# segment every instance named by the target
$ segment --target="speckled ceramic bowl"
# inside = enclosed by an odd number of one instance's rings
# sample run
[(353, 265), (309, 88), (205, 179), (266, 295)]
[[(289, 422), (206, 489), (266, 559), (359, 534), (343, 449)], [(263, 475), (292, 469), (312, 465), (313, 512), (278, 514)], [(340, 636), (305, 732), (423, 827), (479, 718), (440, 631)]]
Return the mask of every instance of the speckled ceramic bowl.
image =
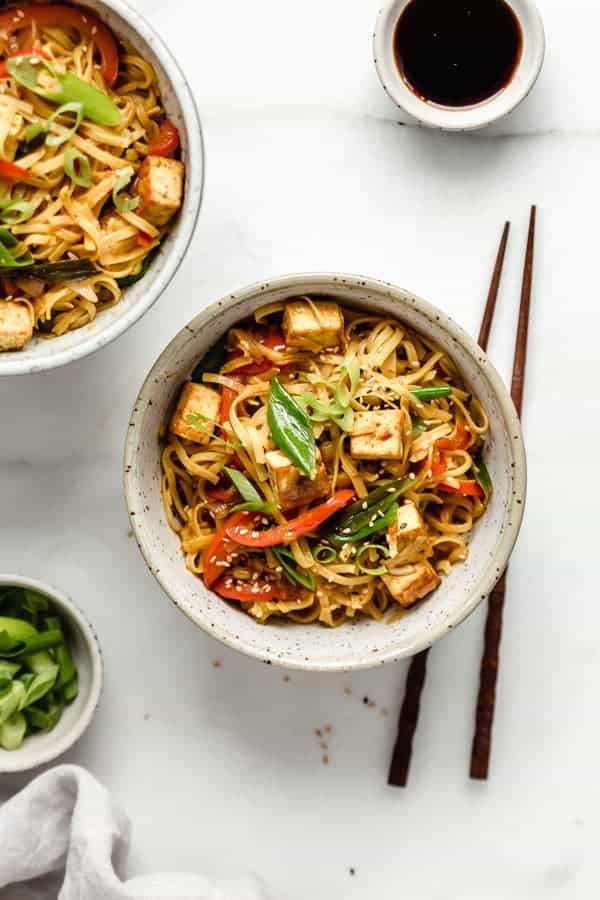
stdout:
[(55, 728), (48, 732), (29, 736), (17, 750), (7, 751), (0, 748), (0, 774), (22, 772), (53, 761), (72, 747), (79, 739), (91, 723), (101, 695), (103, 680), (103, 664), (99, 643), (94, 631), (81, 611), (68, 597), (55, 588), (26, 576), (10, 574), (0, 574), (0, 587), (13, 585), (31, 589), (46, 596), (62, 620), (79, 679), (79, 694), (72, 704), (67, 706)]
[[(285, 277), (246, 288), (218, 301), (197, 317), (172, 340), (153, 367), (138, 396), (130, 423), (125, 454), (125, 492), (134, 533), (148, 566), (174, 603), (195, 623), (227, 645), (262, 660), (300, 669), (329, 671), (365, 668), (410, 656), (432, 644), (465, 619), (490, 592), (505, 567), (517, 537), (522, 518), (526, 484), (526, 464), (521, 429), (512, 401), (498, 373), (474, 341), (444, 313), (406, 291), (372, 279), (332, 274), (309, 274)], [(456, 567), (431, 597), (394, 624), (364, 619), (332, 630), (314, 624), (305, 626), (285, 622), (263, 625), (209, 591), (184, 566), (178, 538), (169, 528), (162, 509), (160, 491), (160, 448), (156, 436), (197, 360), (235, 323), (253, 314), (256, 307), (300, 294), (325, 294), (345, 304), (384, 315), (397, 317), (441, 345), (458, 364), (467, 382), (483, 403), (492, 423), (486, 458), (495, 487), (490, 507), (473, 531), (469, 561)]]
[(132, 44), (144, 58), (151, 62), (156, 72), (167, 116), (178, 126), (181, 138), (182, 158), (186, 166), (184, 202), (173, 229), (161, 246), (145, 277), (125, 291), (122, 299), (116, 306), (99, 314), (95, 321), (84, 327), (53, 339), (35, 337), (22, 352), (0, 352), (0, 375), (31, 374), (67, 364), (97, 351), (122, 334), (149, 310), (169, 284), (183, 259), (193, 235), (201, 205), (204, 176), (204, 150), (200, 120), (192, 92), (177, 62), (160, 38), (136, 9), (121, 0), (84, 0), (76, 5), (93, 10), (120, 38)]

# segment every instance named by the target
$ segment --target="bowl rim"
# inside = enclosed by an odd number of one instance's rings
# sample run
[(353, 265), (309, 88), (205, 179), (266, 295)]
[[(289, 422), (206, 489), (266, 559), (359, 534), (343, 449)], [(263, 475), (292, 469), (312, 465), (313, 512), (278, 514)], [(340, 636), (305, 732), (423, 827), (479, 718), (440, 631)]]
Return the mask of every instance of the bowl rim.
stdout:
[[(97, 0), (98, 4), (105, 6), (127, 22), (128, 26), (139, 35), (145, 44), (150, 44), (160, 58), (161, 65), (180, 106), (187, 127), (188, 153), (190, 160), (197, 160), (197, 173), (194, 181), (186, 187), (190, 197), (196, 193), (197, 199), (189, 215), (179, 215), (177, 238), (179, 246), (175, 246), (166, 256), (161, 267), (148, 283), (148, 289), (133, 306), (98, 333), (92, 332), (84, 333), (80, 342), (39, 360), (35, 356), (23, 357), (16, 352), (9, 358), (0, 359), (0, 377), (14, 375), (29, 375), (58, 368), (94, 354), (121, 336), (151, 309), (169, 285), (183, 262), (193, 237), (201, 210), (204, 191), (206, 162), (205, 143), (198, 107), (188, 79), (171, 51), (148, 20), (125, 0)], [(82, 0), (73, 5), (85, 8), (89, 0)]]
[[(484, 128), (504, 118), (516, 109), (528, 96), (538, 80), (545, 59), (546, 41), (542, 15), (533, 0), (506, 0), (518, 19), (523, 35), (523, 51), (513, 77), (507, 86), (484, 101), (463, 107), (454, 108), (426, 102), (413, 92), (399, 73), (389, 35), (390, 28), (394, 31), (401, 15), (412, 0), (387, 0), (378, 13), (373, 34), (372, 46), (375, 68), (383, 89), (395, 105), (426, 127), (452, 132), (466, 132)], [(516, 83), (517, 76), (524, 63), (525, 48), (530, 52), (530, 71), (523, 77), (521, 85)]]
[(8, 754), (3, 751), (0, 756), (0, 775), (25, 772), (53, 761), (69, 750), (77, 743), (89, 726), (96, 712), (102, 693), (104, 677), (104, 667), (101, 649), (96, 632), (81, 609), (74, 601), (55, 586), (26, 575), (0, 572), (0, 586), (12, 585), (28, 588), (45, 595), (79, 629), (90, 655), (91, 665), (91, 674), (90, 695), (78, 718), (69, 731), (44, 751), (39, 751), (32, 762), (19, 764), (19, 749)]
[[(527, 481), (527, 465), (521, 424), (511, 397), (500, 375), (488, 357), (473, 338), (445, 312), (412, 292), (380, 279), (336, 272), (312, 272), (281, 276), (253, 284), (226, 295), (206, 307), (172, 337), (150, 369), (135, 400), (127, 431), (124, 452), (124, 490), (128, 513), (135, 540), (148, 568), (167, 596), (193, 623), (228, 647), (265, 663), (302, 671), (345, 672), (372, 668), (412, 656), (428, 648), (464, 621), (492, 591), (506, 568), (518, 537), (524, 515)], [(505, 420), (507, 433), (510, 432), (514, 466), (512, 470), (513, 489), (504, 517), (504, 528), (496, 549), (495, 565), (485, 567), (468, 591), (468, 600), (456, 609), (452, 618), (437, 624), (406, 648), (390, 648), (377, 654), (365, 655), (349, 662), (311, 660), (292, 655), (278, 655), (267, 648), (247, 643), (243, 638), (226, 633), (217, 625), (212, 625), (202, 610), (191, 610), (176, 597), (168, 586), (161, 565), (156, 566), (151, 546), (139, 524), (145, 514), (133, 477), (136, 466), (138, 436), (148, 401), (152, 401), (156, 386), (156, 380), (173, 345), (187, 333), (196, 334), (210, 320), (229, 306), (264, 296), (267, 291), (279, 290), (326, 291), (326, 282), (331, 286), (348, 285), (387, 296), (405, 304), (409, 303), (428, 319), (433, 320), (465, 349), (479, 369), (483, 370), (496, 398)]]

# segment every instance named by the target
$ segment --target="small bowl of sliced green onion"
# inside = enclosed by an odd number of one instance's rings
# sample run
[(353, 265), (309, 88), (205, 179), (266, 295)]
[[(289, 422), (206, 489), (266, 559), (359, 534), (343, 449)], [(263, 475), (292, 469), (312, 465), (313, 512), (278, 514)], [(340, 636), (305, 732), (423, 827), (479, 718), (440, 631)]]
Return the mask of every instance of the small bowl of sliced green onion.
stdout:
[(24, 771), (54, 760), (69, 749), (81, 736), (91, 722), (100, 697), (103, 677), (103, 664), (97, 637), (82, 613), (69, 599), (56, 589), (33, 579), (18, 575), (0, 575), (0, 774)]

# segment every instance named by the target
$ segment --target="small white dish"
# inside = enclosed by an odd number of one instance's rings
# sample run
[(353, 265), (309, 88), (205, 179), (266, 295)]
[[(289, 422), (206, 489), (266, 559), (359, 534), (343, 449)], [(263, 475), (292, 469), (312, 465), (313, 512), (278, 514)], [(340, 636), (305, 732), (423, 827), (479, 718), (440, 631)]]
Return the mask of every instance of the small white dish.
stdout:
[(126, 289), (121, 300), (114, 306), (100, 313), (92, 323), (58, 337), (49, 339), (36, 335), (22, 351), (0, 353), (0, 375), (32, 374), (64, 365), (94, 353), (121, 335), (149, 310), (168, 286), (182, 262), (192, 238), (200, 211), (203, 191), (205, 158), (201, 125), (193, 93), (178, 63), (159, 36), (137, 10), (122, 0), (83, 0), (75, 5), (94, 11), (112, 30), (117, 37), (130, 43), (155, 69), (160, 87), (164, 107), (168, 116), (178, 128), (180, 134), (182, 159), (186, 167), (183, 204), (173, 228), (161, 245), (144, 278)]
[(66, 636), (79, 677), (79, 694), (71, 704), (66, 706), (58, 723), (51, 731), (28, 736), (18, 750), (8, 751), (0, 748), (0, 774), (23, 772), (53, 761), (71, 748), (79, 739), (91, 723), (100, 698), (103, 681), (103, 663), (98, 639), (92, 627), (78, 607), (65, 595), (54, 587), (29, 577), (12, 574), (0, 574), (0, 587), (12, 585), (31, 589), (47, 597), (53, 610), (59, 615), (65, 628)]
[[(125, 454), (125, 492), (134, 535), (150, 570), (176, 605), (197, 625), (227, 645), (266, 662), (304, 670), (341, 671), (367, 668), (413, 655), (438, 640), (465, 619), (485, 599), (504, 570), (517, 537), (522, 519), (526, 484), (526, 461), (520, 424), (508, 391), (488, 358), (469, 335), (440, 310), (401, 288), (365, 277), (328, 273), (292, 275), (253, 285), (219, 300), (186, 325), (171, 341), (152, 368), (136, 400), (128, 431)], [(456, 566), (430, 598), (394, 623), (362, 619), (332, 630), (314, 624), (302, 625), (287, 622), (262, 624), (207, 589), (202, 581), (186, 568), (178, 536), (169, 528), (162, 505), (159, 433), (180, 390), (199, 359), (231, 326), (252, 315), (259, 306), (306, 294), (325, 295), (341, 303), (402, 320), (449, 352), (489, 414), (491, 431), (485, 457), (495, 487), (490, 506), (473, 531), (468, 562)]]
[(425, 126), (450, 131), (468, 131), (485, 127), (507, 115), (517, 107), (531, 91), (541, 71), (545, 54), (545, 33), (540, 13), (532, 0), (506, 0), (518, 19), (522, 33), (522, 52), (513, 77), (505, 87), (487, 100), (466, 107), (446, 107), (420, 98), (411, 88), (401, 74), (395, 57), (394, 36), (399, 19), (411, 0), (389, 0), (378, 15), (373, 38), (373, 50), (376, 69), (383, 87), (394, 103)]

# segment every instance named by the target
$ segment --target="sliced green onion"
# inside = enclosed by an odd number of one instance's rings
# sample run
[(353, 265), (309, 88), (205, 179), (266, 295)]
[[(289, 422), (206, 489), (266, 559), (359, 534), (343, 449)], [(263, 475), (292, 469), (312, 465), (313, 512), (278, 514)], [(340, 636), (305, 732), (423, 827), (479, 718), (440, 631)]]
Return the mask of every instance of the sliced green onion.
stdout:
[[(214, 431), (208, 428), (205, 423), (213, 424), (213, 430), (215, 427), (223, 431), (225, 430), (222, 426), (200, 413), (191, 413), (186, 417), (186, 421), (194, 428), (212, 437), (214, 433)], [(241, 443), (232, 441), (222, 438), (224, 442), (229, 448), (238, 449), (242, 447)]]
[(281, 545), (270, 548), (280, 564), (288, 580), (293, 584), (297, 584), (310, 590), (314, 591), (316, 587), (316, 581), (314, 575), (310, 571), (299, 568), (291, 551)]
[[(355, 356), (345, 361), (342, 367), (342, 376), (336, 388), (335, 395), (336, 403), (341, 407), (347, 407), (354, 398), (360, 378), (360, 367)], [(346, 376), (349, 380), (350, 386), (348, 389), (345, 384)]]
[(71, 703), (78, 696), (79, 690), (79, 686), (78, 677), (76, 673), (72, 680), (67, 683), (63, 688), (63, 696), (66, 703)]
[(276, 504), (263, 501), (248, 501), (246, 502), (240, 503), (231, 507), (230, 512), (244, 511), (248, 511), (269, 513), (273, 513), (276, 508)]
[(420, 417), (414, 416), (412, 418), (412, 424), (411, 437), (413, 441), (427, 430), (426, 423)]
[(357, 569), (360, 573), (372, 576), (379, 576), (387, 573), (387, 568), (383, 565), (376, 568), (369, 568), (362, 563), (361, 559), (363, 555), (371, 550), (374, 550), (383, 555), (385, 558), (389, 558), (390, 554), (389, 548), (381, 544), (366, 544), (359, 549), (355, 560)]
[[(310, 419), (316, 422), (333, 421), (343, 432), (351, 432), (354, 422), (354, 412), (350, 405), (356, 393), (360, 376), (360, 368), (355, 356), (344, 360), (341, 377), (335, 388), (333, 400), (321, 401), (312, 391), (305, 392), (297, 398), (299, 404), (304, 408)], [(310, 383), (317, 384), (322, 383), (327, 384), (322, 377), (314, 373), (307, 373), (306, 378)], [(347, 378), (349, 382), (349, 387), (345, 385)]]
[(325, 545), (319, 545), (312, 550), (313, 558), (321, 564), (325, 565), (334, 562), (337, 558), (337, 551), (332, 547)]
[(45, 596), (28, 588), (6, 586), (0, 588), (0, 607), (5, 615), (0, 616), (0, 747), (8, 750), (18, 748), (29, 731), (48, 730), (56, 725), (66, 703), (72, 702), (78, 694), (78, 676), (65, 637), (61, 620), (58, 616), (48, 616), (49, 602)]
[(49, 630), (59, 630), (63, 636), (63, 643), (54, 649), (54, 658), (59, 668), (59, 672), (56, 681), (56, 687), (61, 688), (68, 684), (77, 674), (68, 645), (65, 639), (64, 632), (61, 621), (58, 617), (47, 617), (45, 621), (46, 628)]
[(484, 493), (486, 501), (488, 501), (493, 491), (493, 486), (491, 477), (482, 456), (480, 455), (473, 460), (473, 470), (475, 477), (475, 479), (482, 489)]
[(15, 680), (11, 682), (10, 686), (0, 697), (0, 725), (8, 719), (19, 710), (21, 704), (25, 697), (26, 690), (23, 684), (20, 680)]
[(34, 203), (23, 200), (0, 200), (0, 222), (10, 226), (21, 224), (29, 220), (34, 214), (36, 207)]
[(4, 660), (0, 660), (0, 677), (10, 680), (14, 677), (21, 667), (21, 663), (15, 663), (8, 661)]
[(421, 402), (428, 402), (446, 397), (452, 393), (452, 389), (447, 386), (441, 386), (439, 387), (432, 387), (415, 389), (410, 391), (411, 395)]
[(24, 716), (21, 712), (16, 712), (8, 719), (0, 725), (0, 745), (5, 750), (10, 751), (18, 749), (24, 740), (27, 728), (27, 722)]
[(21, 614), (26, 613), (31, 623), (35, 628), (39, 628), (39, 621), (41, 614), (48, 611), (48, 601), (44, 596), (35, 591), (28, 589), (24, 589), (24, 598), (21, 607)]
[(235, 487), (244, 500), (250, 502), (262, 502), (263, 499), (254, 486), (244, 474), (237, 470), (226, 466), (224, 470), (227, 474)]
[[(57, 680), (59, 669), (59, 665), (53, 665), (43, 672), (33, 675), (31, 679), (26, 684), (26, 693), (24, 698), (20, 705), (20, 710), (24, 709), (40, 700), (44, 696), (53, 688)], [(21, 680), (24, 684), (26, 676), (22, 676)]]
[(21, 244), (11, 233), (7, 228), (0, 227), (0, 268), (5, 269), (13, 269), (18, 270), (30, 265), (33, 263), (33, 258), (27, 249), (25, 245)]
[(246, 510), (250, 511), (270, 513), (275, 510), (275, 504), (267, 502), (263, 499), (248, 478), (239, 471), (229, 467), (223, 467), (225, 471), (245, 502), (232, 507), (231, 512)]
[(130, 212), (136, 209), (140, 202), (140, 197), (133, 198), (128, 196), (123, 196), (121, 193), (123, 190), (131, 181), (133, 174), (132, 172), (123, 172), (118, 178), (113, 188), (112, 197), (115, 208), (121, 213), (125, 213)]
[(66, 113), (75, 113), (75, 121), (71, 128), (59, 135), (48, 134), (46, 138), (46, 145), (53, 147), (57, 147), (70, 140), (77, 131), (83, 119), (83, 104), (79, 102), (70, 102), (62, 105), (46, 120), (46, 130), (49, 131), (52, 123), (56, 120), (57, 117)]
[(74, 184), (81, 187), (88, 188), (92, 186), (91, 166), (88, 157), (84, 154), (72, 147), (67, 147), (64, 152), (64, 168), (65, 172)]
[(29, 124), (26, 128), (24, 133), (25, 141), (29, 144), (35, 141), (39, 137), (46, 134), (47, 128), (47, 122), (39, 120)]

